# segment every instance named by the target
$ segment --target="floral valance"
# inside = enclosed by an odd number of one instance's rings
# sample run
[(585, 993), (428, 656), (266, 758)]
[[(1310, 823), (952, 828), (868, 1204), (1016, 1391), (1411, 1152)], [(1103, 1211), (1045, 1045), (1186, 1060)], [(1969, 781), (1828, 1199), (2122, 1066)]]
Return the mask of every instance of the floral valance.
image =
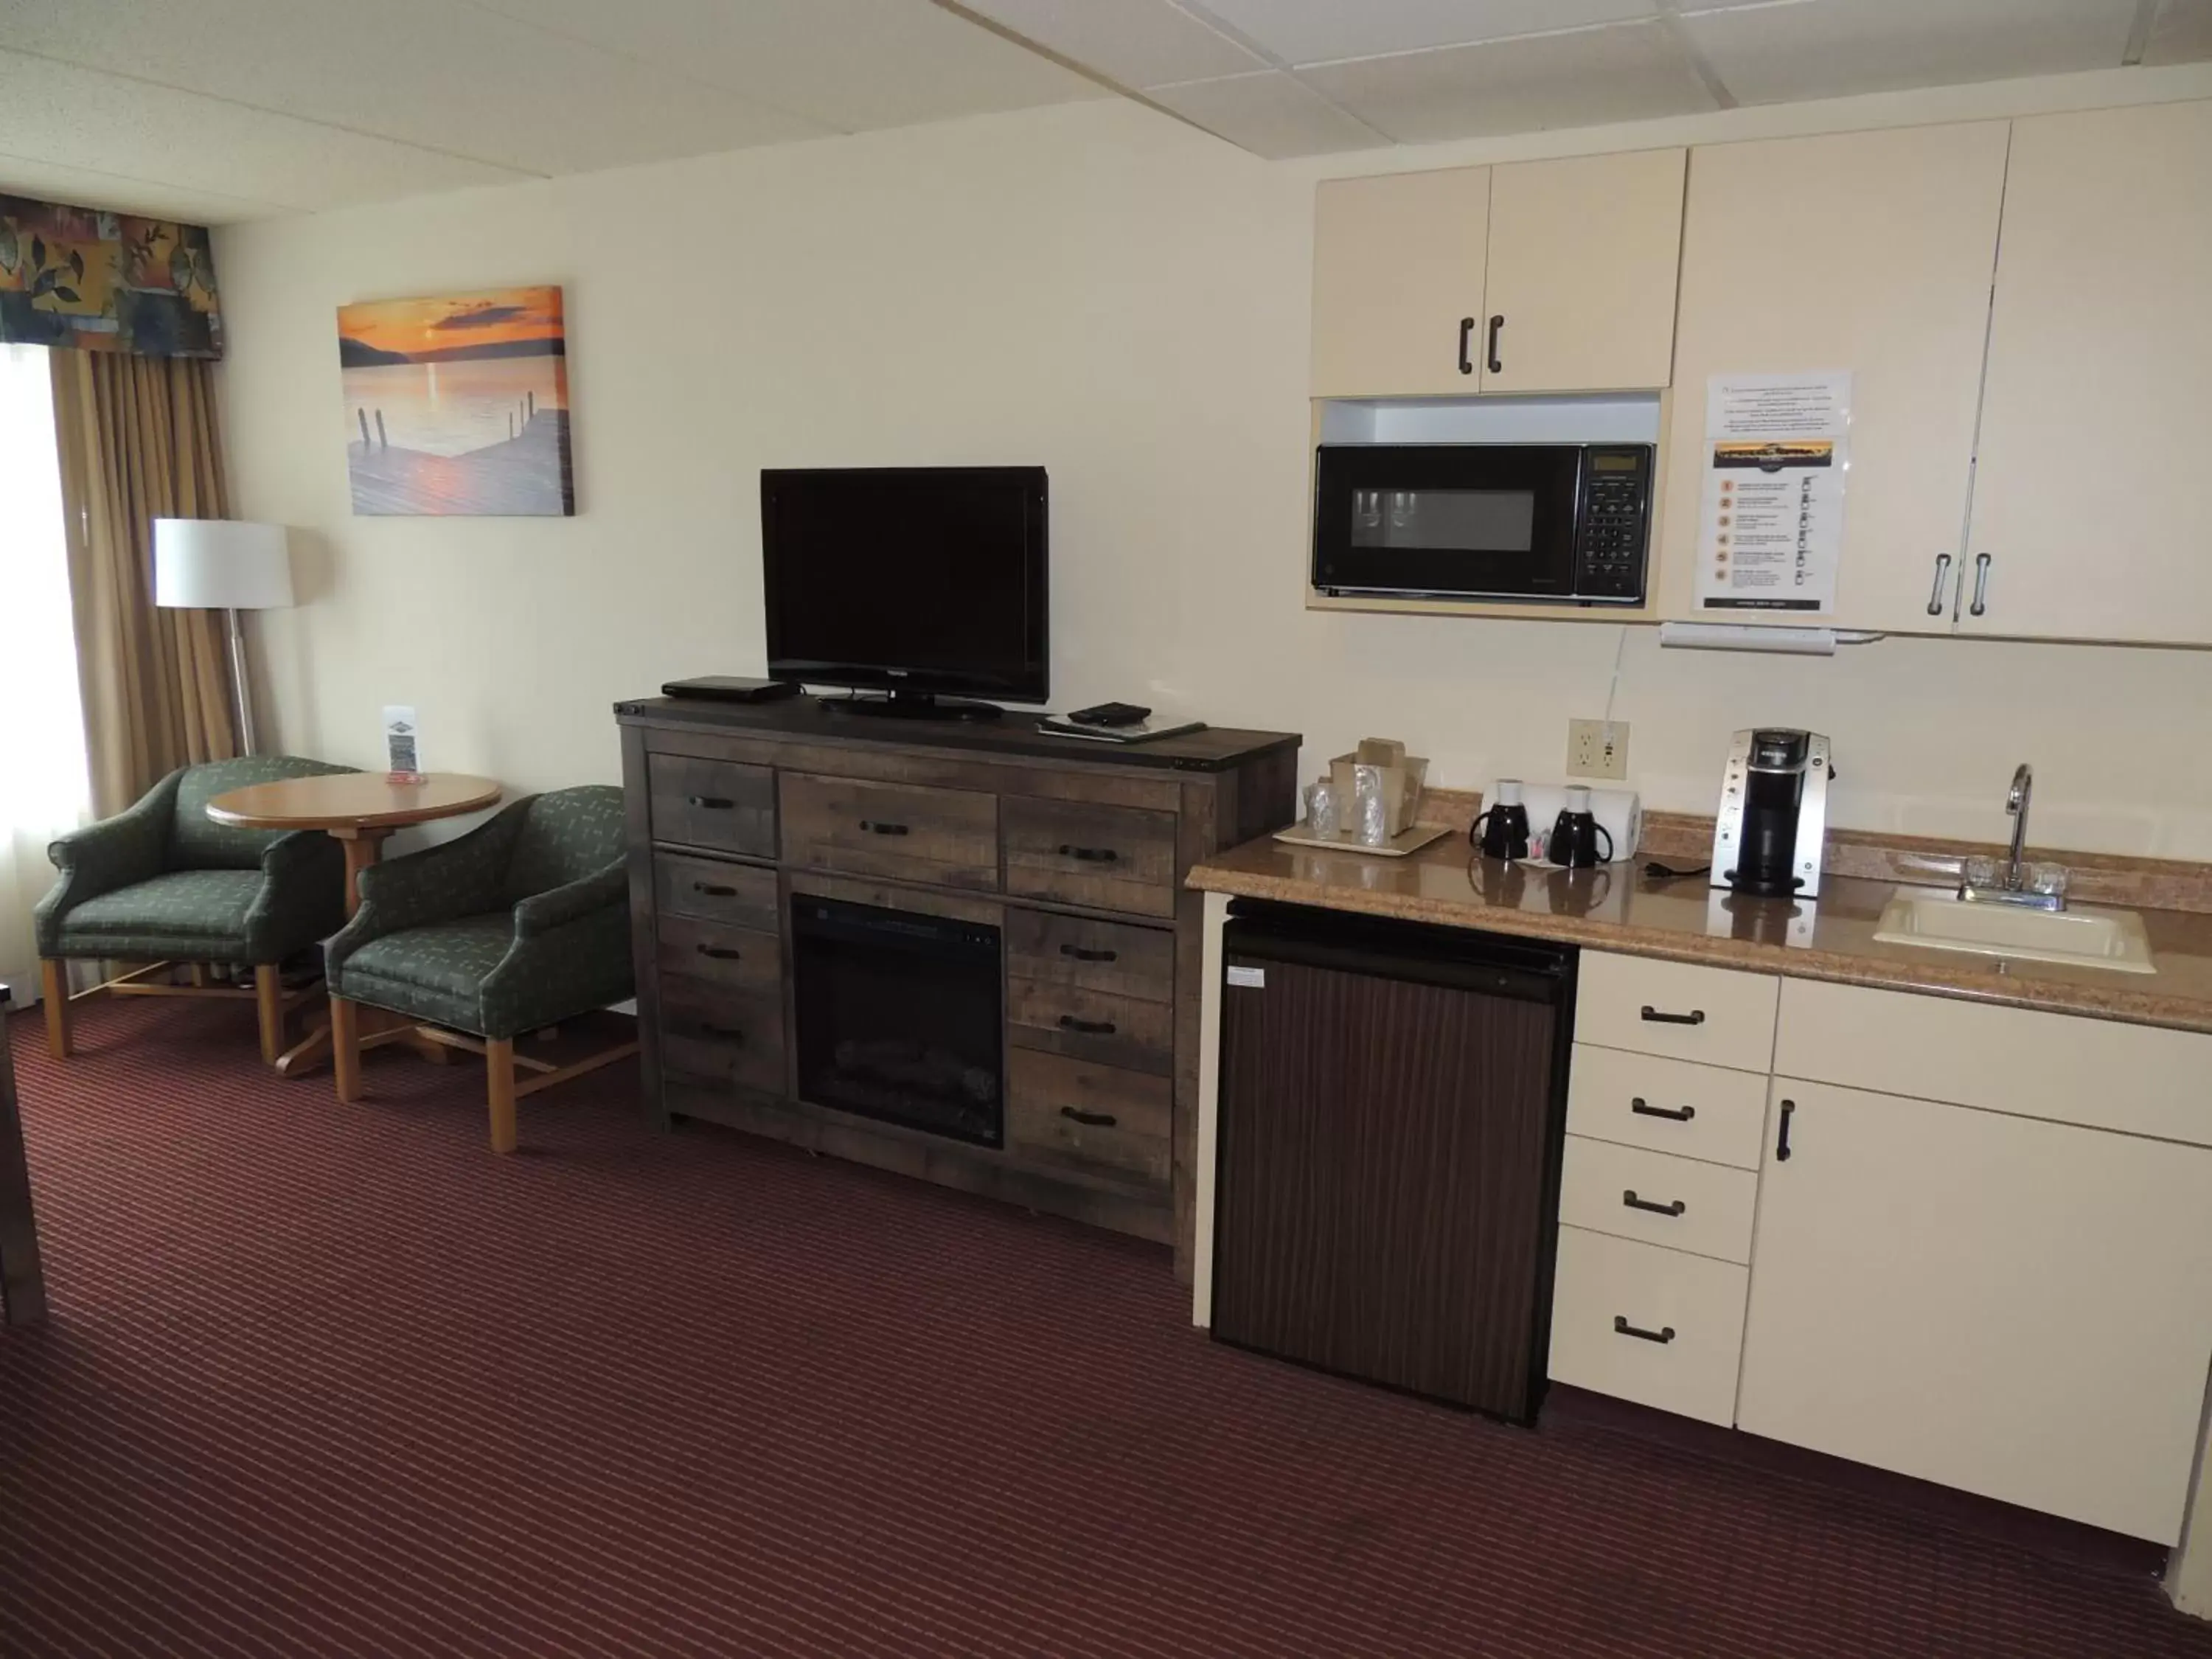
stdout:
[(221, 357), (222, 325), (208, 231), (202, 227), (0, 195), (0, 342), (120, 351), (153, 356)]

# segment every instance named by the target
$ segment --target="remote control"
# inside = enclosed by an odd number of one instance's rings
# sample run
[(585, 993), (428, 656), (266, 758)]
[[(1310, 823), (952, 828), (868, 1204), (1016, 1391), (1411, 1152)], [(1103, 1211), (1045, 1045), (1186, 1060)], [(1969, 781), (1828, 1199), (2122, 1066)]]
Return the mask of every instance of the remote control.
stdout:
[(1070, 723), (1117, 728), (1142, 723), (1152, 712), (1151, 708), (1118, 702), (1111, 702), (1073, 712), (1065, 717)]

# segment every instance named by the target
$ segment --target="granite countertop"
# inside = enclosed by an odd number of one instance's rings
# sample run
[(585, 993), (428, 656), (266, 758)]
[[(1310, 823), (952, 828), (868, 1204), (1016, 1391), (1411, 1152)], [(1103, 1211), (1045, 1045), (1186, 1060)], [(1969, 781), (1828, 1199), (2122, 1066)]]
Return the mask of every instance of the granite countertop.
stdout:
[(1828, 878), (1816, 902), (1745, 897), (1708, 887), (1703, 876), (1668, 880), (1642, 877), (1642, 857), (1601, 869), (1573, 871), (1481, 859), (1458, 833), (1403, 860), (1295, 847), (1262, 838), (1218, 854), (1189, 871), (1188, 886), (1230, 895), (1536, 937), (1620, 952), (2212, 1032), (2212, 914), (2142, 908), (2157, 973), (2140, 975), (1878, 943), (1873, 934), (1895, 884), (1859, 878)]

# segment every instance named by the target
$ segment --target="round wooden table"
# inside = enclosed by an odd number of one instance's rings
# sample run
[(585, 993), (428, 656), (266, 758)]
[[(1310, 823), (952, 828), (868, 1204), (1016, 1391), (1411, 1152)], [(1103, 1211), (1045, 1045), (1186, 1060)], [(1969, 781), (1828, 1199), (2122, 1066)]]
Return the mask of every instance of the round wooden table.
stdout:
[[(380, 860), (382, 842), (399, 829), (495, 806), (501, 798), (501, 787), (493, 780), (465, 775), (432, 774), (405, 783), (374, 773), (335, 773), (278, 780), (229, 791), (208, 801), (207, 816), (218, 823), (258, 830), (323, 831), (339, 842), (344, 851), (346, 915), (358, 910), (360, 872)], [(445, 1047), (419, 1035), (414, 1024), (394, 1014), (363, 1033), (362, 1047), (403, 1042), (441, 1064), (450, 1058)], [(294, 1076), (328, 1052), (331, 1035), (327, 1019), (275, 1062), (281, 1075)]]

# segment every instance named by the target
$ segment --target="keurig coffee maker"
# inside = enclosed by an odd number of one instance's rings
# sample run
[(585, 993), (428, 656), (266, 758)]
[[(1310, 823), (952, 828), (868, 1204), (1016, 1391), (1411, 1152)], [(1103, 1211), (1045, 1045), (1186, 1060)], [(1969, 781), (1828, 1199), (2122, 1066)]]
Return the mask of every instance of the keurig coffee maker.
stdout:
[(1711, 860), (1711, 884), (1752, 896), (1814, 897), (1818, 893), (1823, 854), (1826, 786), (1832, 775), (1828, 739), (1823, 735), (1792, 728), (1759, 728), (1735, 732), (1723, 780)]

